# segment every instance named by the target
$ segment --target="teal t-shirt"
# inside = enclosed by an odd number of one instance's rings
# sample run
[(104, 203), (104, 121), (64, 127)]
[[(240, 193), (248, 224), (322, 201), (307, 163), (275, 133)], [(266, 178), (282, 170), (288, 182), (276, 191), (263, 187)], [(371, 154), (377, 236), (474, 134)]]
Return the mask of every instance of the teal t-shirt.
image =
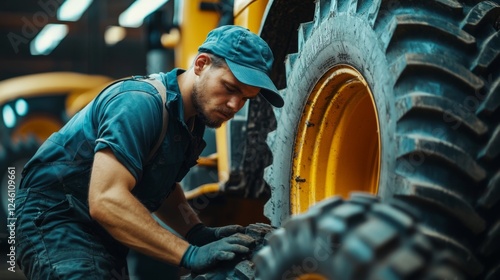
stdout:
[[(22, 184), (30, 188), (56, 185), (62, 183), (70, 178), (79, 177), (89, 181), (94, 154), (102, 149), (110, 148), (116, 157), (136, 179), (137, 183), (132, 192), (151, 212), (157, 209), (163, 200), (172, 190), (176, 182), (180, 181), (194, 164), (205, 145), (203, 138), (204, 125), (196, 117), (191, 130), (185, 122), (182, 99), (176, 77), (185, 70), (175, 69), (165, 74), (159, 73), (161, 78), (167, 89), (167, 103), (163, 104), (161, 97), (155, 88), (149, 83), (135, 79), (121, 81), (109, 87), (101, 93), (96, 98), (77, 114), (59, 131), (51, 135), (42, 145), (25, 167), (26, 172)], [(167, 132), (163, 141), (155, 156), (148, 162), (150, 153), (160, 137), (163, 119), (163, 107), (167, 105), (169, 117)]]

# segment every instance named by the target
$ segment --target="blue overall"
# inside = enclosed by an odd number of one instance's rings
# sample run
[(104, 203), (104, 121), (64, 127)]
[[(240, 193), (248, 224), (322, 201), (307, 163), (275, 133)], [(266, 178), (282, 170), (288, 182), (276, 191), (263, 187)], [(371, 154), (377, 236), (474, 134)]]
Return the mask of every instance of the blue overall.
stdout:
[[(126, 261), (128, 248), (114, 239), (89, 215), (88, 202), (88, 189), (94, 154), (103, 149), (110, 148), (115, 156), (134, 176), (137, 182), (131, 193), (151, 212), (156, 211), (175, 186), (196, 162), (206, 143), (202, 139), (205, 126), (196, 118), (192, 127), (188, 127), (184, 119), (184, 109), (176, 77), (184, 70), (175, 69), (165, 74), (159, 74), (167, 89), (167, 105), (163, 103), (156, 89), (150, 84), (138, 79), (125, 80), (114, 84), (105, 90), (75, 116), (58, 132), (51, 135), (24, 168), (23, 177), (16, 198), (16, 210), (17, 226), (16, 239), (18, 264), (29, 279), (121, 279), (128, 275)], [(148, 157), (161, 134), (163, 105), (168, 107), (169, 120), (166, 135), (156, 154), (148, 162)]]

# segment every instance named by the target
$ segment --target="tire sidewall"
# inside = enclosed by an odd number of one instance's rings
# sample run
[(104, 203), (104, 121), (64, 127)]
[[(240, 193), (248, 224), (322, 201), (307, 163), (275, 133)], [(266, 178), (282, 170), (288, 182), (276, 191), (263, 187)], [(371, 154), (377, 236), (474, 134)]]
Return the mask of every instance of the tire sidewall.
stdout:
[(366, 19), (347, 13), (342, 13), (326, 19), (311, 32), (311, 36), (306, 40), (300, 51), (291, 71), (287, 76), (287, 87), (284, 94), (285, 105), (278, 120), (276, 135), (279, 139), (273, 142), (281, 144), (273, 146), (273, 172), (270, 184), (273, 188), (273, 196), (271, 221), (273, 225), (278, 226), (290, 215), (290, 205), (288, 205), (290, 190), (285, 187), (290, 185), (291, 178), (295, 139), (302, 112), (311, 91), (320, 78), (331, 68), (341, 64), (347, 64), (357, 69), (363, 76), (367, 82), (373, 95), (378, 116), (379, 131), (381, 147), (380, 161), (381, 167), (378, 194), (383, 197), (392, 195), (395, 190), (388, 190), (389, 186), (395, 186), (396, 174), (394, 173), (396, 161), (396, 125), (394, 117), (395, 111), (393, 88), (395, 81), (384, 51), (374, 30)]

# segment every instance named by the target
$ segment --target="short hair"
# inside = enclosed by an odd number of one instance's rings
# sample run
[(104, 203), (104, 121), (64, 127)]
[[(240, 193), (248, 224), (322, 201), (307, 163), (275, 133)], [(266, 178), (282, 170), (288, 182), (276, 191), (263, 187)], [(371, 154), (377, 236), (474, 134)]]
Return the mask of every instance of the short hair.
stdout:
[(214, 54), (208, 53), (208, 54), (211, 59), (212, 63), (215, 68), (228, 67), (226, 62), (225, 59), (219, 56)]
[[(215, 68), (221, 68), (228, 67), (226, 62), (225, 59), (217, 55), (211, 53), (203, 52), (199, 52), (198, 55), (202, 53), (204, 53), (208, 55), (210, 57), (211, 61), (211, 62)], [(194, 64), (194, 61), (193, 62)]]

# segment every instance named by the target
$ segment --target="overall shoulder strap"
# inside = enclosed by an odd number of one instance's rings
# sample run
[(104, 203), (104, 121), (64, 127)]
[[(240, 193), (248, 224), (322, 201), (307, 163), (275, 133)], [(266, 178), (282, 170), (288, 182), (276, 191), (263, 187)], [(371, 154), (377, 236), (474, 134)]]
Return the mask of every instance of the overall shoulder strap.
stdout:
[(149, 83), (155, 87), (159, 93), (161, 97), (162, 101), (163, 115), (163, 121), (162, 130), (160, 136), (155, 145), (151, 151), (147, 159), (148, 163), (153, 157), (162, 143), (167, 131), (168, 123), (168, 112), (166, 106), (167, 95), (165, 86), (161, 80), (161, 76), (158, 74), (152, 74), (142, 80)]

